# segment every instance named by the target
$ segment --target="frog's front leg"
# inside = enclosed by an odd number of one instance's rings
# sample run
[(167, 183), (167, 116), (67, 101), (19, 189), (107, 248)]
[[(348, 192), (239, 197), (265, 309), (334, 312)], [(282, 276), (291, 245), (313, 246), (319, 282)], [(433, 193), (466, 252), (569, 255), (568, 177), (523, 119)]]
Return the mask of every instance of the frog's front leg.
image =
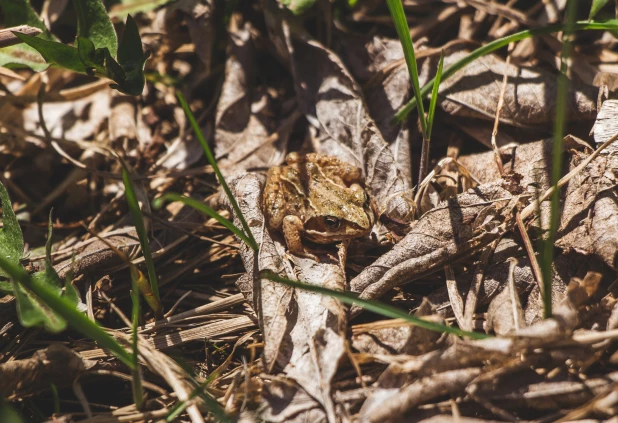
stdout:
[(282, 231), (287, 245), (290, 252), (298, 256), (311, 258), (312, 259), (317, 260), (316, 256), (308, 252), (302, 243), (301, 234), (304, 230), (304, 225), (302, 221), (298, 216), (289, 215), (284, 217), (282, 225)]

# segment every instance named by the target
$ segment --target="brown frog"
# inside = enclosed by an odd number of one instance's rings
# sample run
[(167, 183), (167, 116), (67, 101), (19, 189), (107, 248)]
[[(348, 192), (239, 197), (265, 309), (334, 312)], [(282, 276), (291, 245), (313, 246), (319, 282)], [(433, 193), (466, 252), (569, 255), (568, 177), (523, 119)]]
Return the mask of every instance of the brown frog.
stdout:
[(318, 244), (325, 244), (347, 240), (363, 236), (370, 232), (375, 220), (375, 215), (370, 206), (369, 198), (362, 186), (362, 177), (360, 169), (332, 157), (313, 153), (305, 155), (290, 153), (286, 158), (287, 165), (273, 167), (269, 170), (263, 197), (263, 206), (267, 228), (282, 231), (290, 252), (300, 256), (315, 258), (302, 243), (303, 238)]

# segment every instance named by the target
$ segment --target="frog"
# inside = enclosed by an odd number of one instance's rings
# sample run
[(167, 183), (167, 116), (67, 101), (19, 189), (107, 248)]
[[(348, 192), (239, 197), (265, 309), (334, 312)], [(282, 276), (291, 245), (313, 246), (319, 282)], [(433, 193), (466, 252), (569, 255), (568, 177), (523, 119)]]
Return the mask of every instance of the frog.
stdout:
[(271, 167), (268, 172), (263, 195), (263, 205), (266, 227), (272, 231), (278, 231), (282, 233), (290, 253), (298, 256), (317, 259), (316, 255), (302, 241), (307, 240), (317, 244), (328, 244), (346, 242), (370, 234), (375, 220), (375, 214), (369, 197), (364, 188), (362, 170), (335, 157), (315, 153), (301, 154), (294, 152), (287, 155), (284, 165)]

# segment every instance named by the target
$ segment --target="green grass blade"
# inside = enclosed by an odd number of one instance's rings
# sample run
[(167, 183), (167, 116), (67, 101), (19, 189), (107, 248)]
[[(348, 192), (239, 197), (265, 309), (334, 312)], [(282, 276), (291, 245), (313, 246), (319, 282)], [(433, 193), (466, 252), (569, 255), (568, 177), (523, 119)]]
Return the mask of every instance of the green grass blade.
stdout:
[(209, 163), (212, 167), (222, 187), (232, 206), (240, 221), (247, 238), (251, 241), (248, 245), (254, 250), (258, 251), (258, 246), (240, 209), (237, 202), (222, 175), (214, 157), (193, 114), (181, 92), (177, 91), (177, 96), (179, 103), (188, 119), (198, 139), (202, 146), (207, 159)]
[(593, 0), (589, 14), (589, 20), (592, 20), (601, 9), (607, 4), (609, 0)]
[(404, 56), (409, 72), (411, 82), (413, 86), (416, 104), (418, 104), (419, 114), (419, 118), (422, 132), (424, 137), (427, 136), (427, 120), (425, 116), (422, 100), (422, 95), (419, 83), (418, 71), (414, 48), (411, 38), (409, 28), (401, 0), (387, 0), (387, 4), (394, 22), (396, 30), (403, 48)]
[[(55, 384), (51, 383), (50, 384), (50, 390), (52, 394), (53, 403), (54, 407), (54, 414), (59, 415), (60, 413), (60, 400), (58, 390)], [(0, 421), (2, 421), (1, 418)]]
[(27, 423), (14, 408), (0, 396), (0, 422), (5, 423)]
[[(475, 50), (465, 57), (456, 62), (444, 70), (442, 76), (443, 81), (449, 78), (455, 73), (478, 58), (493, 52), (513, 42), (536, 36), (548, 34), (561, 31), (565, 28), (565, 24), (554, 24), (552, 25), (526, 30), (495, 40)], [(573, 27), (573, 31), (591, 30), (618, 30), (618, 20), (613, 19), (603, 22), (596, 22), (580, 21), (575, 23)], [(394, 120), (401, 121), (412, 111), (416, 108), (417, 102), (416, 97), (399, 110), (395, 116)], [(432, 79), (419, 90), (422, 98), (432, 90), (434, 79)]]
[(431, 98), (428, 112), (427, 123), (427, 139), (430, 140), (431, 136), (436, 107), (438, 98), (439, 88), (443, 71), (444, 51), (441, 52), (441, 53), (437, 71), (436, 76), (434, 80)]
[(138, 330), (140, 315), (140, 309), (139, 288), (137, 282), (134, 278), (134, 272), (131, 272), (132, 280), (132, 289), (130, 293), (132, 304), (132, 362), (134, 367), (131, 372), (132, 378), (132, 390), (135, 406), (137, 410), (142, 410), (144, 403), (144, 395), (139, 364), (138, 334)]
[(566, 74), (568, 67), (567, 62), (572, 50), (571, 35), (574, 31), (577, 0), (572, 0), (567, 3), (566, 22), (563, 34), (563, 43), (561, 55), (561, 68), (558, 77), (558, 83), (556, 105), (556, 114), (554, 122), (552, 161), (552, 181), (553, 191), (551, 197), (551, 204), (549, 233), (547, 239), (543, 243), (541, 271), (543, 276), (544, 292), (543, 300), (544, 308), (544, 317), (549, 319), (552, 315), (552, 267), (554, 252), (554, 244), (559, 224), (560, 214), (560, 192), (558, 188), (558, 182), (562, 175), (562, 165), (563, 157), (562, 150), (563, 138), (566, 125), (569, 81)]
[(463, 337), (468, 337), (472, 339), (484, 339), (492, 336), (480, 333), (464, 331), (460, 329), (425, 320), (408, 314), (404, 311), (392, 306), (376, 301), (362, 299), (349, 292), (336, 291), (318, 286), (281, 277), (268, 270), (261, 271), (261, 276), (270, 280), (301, 289), (329, 296), (335, 298), (348, 305), (356, 305), (373, 312), (389, 318), (403, 319), (415, 326), (442, 333), (447, 333)]
[[(189, 399), (190, 400), (198, 396), (203, 400), (207, 408), (214, 416), (216, 422), (227, 423), (231, 423), (234, 421), (223, 409), (216, 399), (204, 391), (206, 383), (200, 385), (190, 394)], [(182, 401), (176, 404), (167, 415), (165, 419), (166, 422), (174, 422), (187, 407), (190, 401)]]
[(143, 253), (147, 268), (150, 285), (154, 301), (153, 311), (154, 311), (157, 319), (162, 318), (162, 306), (160, 300), (157, 278), (147, 233), (143, 217), (129, 173), (125, 163), (121, 160), (123, 167), (123, 181), (125, 188), (125, 194), (129, 207), (130, 212), (135, 226)]
[(257, 250), (257, 244), (253, 246), (254, 240), (248, 238), (244, 232), (233, 224), (233, 223), (222, 216), (210, 207), (197, 200), (171, 192), (168, 192), (153, 201), (153, 207), (156, 209), (160, 209), (165, 201), (173, 202), (178, 201), (203, 213), (213, 218), (223, 225), (255, 250)]
[(77, 310), (76, 306), (67, 298), (58, 294), (53, 288), (30, 277), (27, 273), (21, 266), (13, 264), (0, 255), (0, 267), (8, 274), (10, 278), (18, 282), (31, 291), (52, 310), (68, 322), (70, 326), (85, 336), (97, 342), (103, 348), (107, 349), (126, 365), (131, 369), (133, 365), (131, 354), (127, 351), (101, 327), (96, 323), (92, 321), (84, 314)]

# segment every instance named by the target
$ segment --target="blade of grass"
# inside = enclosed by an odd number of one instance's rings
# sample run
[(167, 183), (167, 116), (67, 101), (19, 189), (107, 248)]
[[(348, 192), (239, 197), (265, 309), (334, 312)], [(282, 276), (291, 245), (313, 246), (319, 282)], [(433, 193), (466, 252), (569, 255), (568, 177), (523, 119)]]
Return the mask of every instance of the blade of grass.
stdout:
[(165, 201), (173, 202), (178, 201), (203, 213), (215, 219), (216, 220), (250, 246), (253, 241), (247, 237), (245, 233), (231, 222), (222, 216), (210, 207), (199, 201), (173, 192), (168, 192), (153, 200), (152, 206), (156, 209), (160, 209)]
[(444, 50), (441, 53), (437, 71), (434, 80), (431, 98), (428, 112), (427, 123), (427, 135), (428, 141), (431, 137), (433, 124), (437, 102), (439, 90), (439, 86), (441, 82), (443, 68), (444, 54)]
[(208, 162), (212, 167), (223, 189), (240, 221), (246, 236), (246, 237), (250, 242), (246, 243), (255, 251), (258, 251), (258, 246), (241, 211), (236, 201), (223, 177), (214, 157), (193, 114), (181, 92), (177, 91), (177, 96), (179, 103), (188, 119), (198, 139), (201, 144)]
[(414, 48), (411, 38), (409, 28), (401, 0), (387, 0), (387, 4), (395, 25), (396, 30), (402, 45), (405, 59), (410, 75), (410, 80), (413, 86), (416, 104), (418, 104), (420, 125), (423, 137), (427, 137), (427, 118), (425, 117), (421, 91), (419, 81), (418, 71)]
[(261, 272), (261, 276), (275, 282), (281, 283), (289, 286), (329, 296), (335, 298), (348, 305), (356, 305), (373, 312), (391, 318), (402, 319), (415, 326), (442, 333), (447, 333), (463, 337), (468, 337), (472, 339), (482, 339), (489, 338), (492, 336), (480, 333), (464, 331), (460, 329), (425, 320), (408, 314), (404, 311), (392, 306), (376, 301), (362, 299), (357, 297), (353, 293), (337, 291), (310, 284), (281, 277), (269, 270), (265, 270)]
[(125, 194), (134, 225), (136, 229), (144, 257), (146, 263), (152, 296), (153, 301), (148, 303), (153, 309), (157, 320), (163, 318), (163, 312), (160, 298), (156, 273), (143, 217), (131, 179), (126, 164), (123, 160), (119, 157), (123, 167), (123, 181), (125, 188)]
[[(476, 49), (468, 55), (449, 66), (443, 71), (442, 80), (446, 80), (459, 70), (480, 57), (493, 52), (501, 48), (506, 46), (510, 43), (520, 41), (527, 38), (561, 31), (565, 28), (565, 24), (554, 24), (547, 26), (521, 31), (516, 33), (493, 41)], [(584, 21), (579, 21), (575, 23), (572, 29), (573, 31), (592, 30), (618, 30), (618, 20), (613, 19), (604, 22)], [(416, 108), (417, 102), (416, 98), (415, 97), (398, 111), (394, 118), (395, 121), (401, 121), (412, 111)], [(433, 88), (434, 78), (425, 84), (420, 90), (421, 98), (428, 94)]]
[(571, 35), (574, 31), (577, 0), (571, 0), (567, 2), (566, 19), (562, 40), (561, 67), (558, 77), (558, 83), (556, 105), (556, 114), (554, 124), (552, 160), (552, 186), (554, 190), (551, 196), (550, 223), (549, 234), (543, 245), (541, 266), (544, 289), (543, 301), (544, 305), (544, 318), (550, 318), (552, 314), (552, 267), (554, 251), (554, 243), (559, 224), (560, 193), (558, 189), (558, 184), (561, 177), (563, 156), (562, 151), (562, 143), (566, 125), (567, 109), (569, 81), (567, 76), (568, 62), (572, 49)]
[(427, 173), (429, 164), (430, 144), (432, 130), (440, 83), (443, 70), (444, 52), (442, 50), (433, 86), (431, 99), (430, 102), (427, 119), (427, 131), (423, 138), (421, 154), (421, 160), (419, 170), (419, 187), (421, 181), (423, 181)]
[[(132, 356), (133, 368), (131, 372), (132, 378), (132, 390), (135, 406), (138, 411), (143, 409), (144, 403), (144, 395), (141, 377), (141, 370), (139, 365), (138, 330), (140, 315), (140, 308), (139, 289), (138, 284), (134, 277), (135, 269), (131, 267), (132, 287), (130, 294), (132, 302)], [(140, 275), (143, 276), (140, 271)]]
[(179, 402), (174, 406), (165, 418), (165, 422), (174, 422), (187, 407), (190, 403), (191, 400), (198, 396), (203, 400), (207, 408), (215, 416), (215, 421), (225, 423), (230, 423), (234, 421), (229, 415), (227, 415), (215, 398), (214, 398), (209, 394), (203, 391), (211, 381), (209, 377), (205, 382), (197, 386), (191, 393), (188, 400)]
[(25, 423), (26, 421), (21, 416), (9, 403), (4, 400), (4, 398), (0, 397), (0, 421), (4, 423)]
[(50, 389), (52, 396), (54, 408), (54, 414), (59, 415), (60, 413), (60, 400), (58, 390), (55, 384), (51, 383), (50, 384)]
[(65, 296), (61, 296), (49, 286), (30, 277), (26, 271), (20, 266), (13, 264), (0, 255), (0, 266), (10, 278), (18, 282), (34, 293), (51, 309), (67, 321), (72, 327), (83, 335), (95, 341), (103, 348), (107, 349), (132, 370), (133, 364), (131, 354), (127, 351), (99, 325), (91, 320), (84, 314), (77, 310), (76, 306)]

